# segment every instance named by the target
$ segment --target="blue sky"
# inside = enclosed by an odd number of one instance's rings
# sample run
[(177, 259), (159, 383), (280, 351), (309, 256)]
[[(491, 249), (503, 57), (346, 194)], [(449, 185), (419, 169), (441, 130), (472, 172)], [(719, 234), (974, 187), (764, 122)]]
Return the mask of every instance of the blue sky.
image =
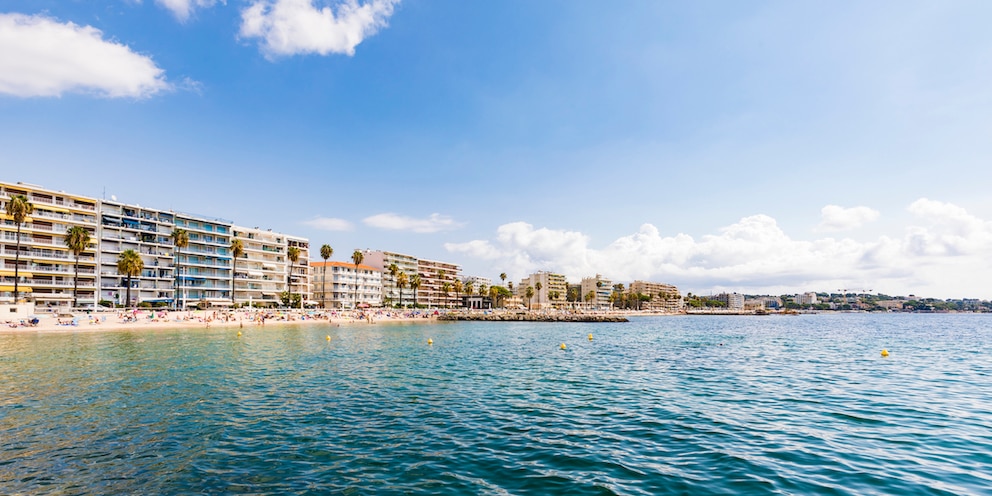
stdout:
[(985, 2), (696, 2), (456, 1), (188, 0), (28, 1), (0, 1), (0, 165), (3, 179), (157, 207), (197, 212), (311, 238), (312, 245), (331, 244), (341, 260), (357, 248), (387, 249), (462, 264), (468, 274), (517, 279), (536, 269), (563, 272), (573, 280), (598, 273), (624, 283), (636, 278), (667, 282), (696, 293), (724, 290), (775, 294), (814, 290), (871, 289), (889, 294), (992, 298), (992, 197), (988, 193), (992, 147), (992, 4)]

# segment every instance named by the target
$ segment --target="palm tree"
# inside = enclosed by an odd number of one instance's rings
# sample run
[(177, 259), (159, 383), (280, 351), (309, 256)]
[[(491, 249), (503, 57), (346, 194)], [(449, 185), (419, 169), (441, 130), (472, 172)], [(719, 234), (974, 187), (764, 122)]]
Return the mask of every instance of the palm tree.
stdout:
[(471, 280), (465, 283), (464, 284), (464, 291), (467, 296), (471, 296), (473, 293), (473, 286), (474, 284)]
[(131, 301), (130, 297), (132, 278), (139, 275), (143, 269), (143, 262), (139, 254), (134, 249), (129, 249), (122, 252), (119, 256), (117, 264), (117, 269), (119, 274), (126, 276), (127, 280), (125, 308)]
[(421, 284), (421, 277), (419, 273), (413, 275), (410, 279), (409, 283), (414, 295), (414, 308), (418, 307), (417, 306), (417, 290)]
[(531, 300), (535, 293), (534, 288), (530, 286), (527, 286), (525, 291), (525, 295), (528, 301), (528, 310), (531, 310)]
[(593, 298), (595, 298), (595, 292), (591, 291), (589, 291), (585, 296), (584, 298), (586, 303), (588, 307)]
[(448, 282), (444, 282), (441, 287), (445, 300), (445, 308), (450, 307), (450, 303), (448, 300), (450, 293), (452, 289), (452, 284)]
[(485, 296), (487, 292), (487, 286), (484, 284), (480, 284), (478, 288), (478, 294), (481, 296)]
[[(292, 298), (293, 294), (292, 287), (292, 273), (295, 267), (295, 263), (299, 260), (300, 250), (297, 246), (290, 246), (287, 250), (287, 257), (291, 263), (289, 272), (287, 276), (287, 282), (289, 293), (289, 306), (292, 307)], [(302, 306), (302, 293), (301, 295), (301, 308)]]
[(13, 220), (17, 227), (15, 259), (14, 296), (14, 303), (17, 303), (19, 295), (19, 268), (20, 240), (21, 228), (28, 216), (32, 214), (34, 206), (25, 195), (12, 195), (10, 200), (6, 203), (6, 212)]
[(512, 281), (508, 283), (508, 288), (512, 293), (514, 286), (514, 285)]
[(391, 263), (387, 269), (393, 282), (393, 285), (396, 286), (397, 279), (397, 275), (398, 275), (400, 271), (399, 267), (395, 263)]
[(358, 284), (358, 280), (359, 266), (364, 260), (364, 255), (361, 251), (356, 249), (353, 253), (351, 258), (355, 266), (355, 302), (354, 307), (357, 308), (357, 301), (359, 288)]
[(456, 297), (459, 303), (460, 308), (462, 303), (460, 296), (462, 292), (463, 288), (463, 284), (460, 279), (456, 279), (453, 284), (453, 288), (456, 293)]
[(82, 226), (72, 226), (66, 232), (64, 240), (65, 245), (73, 254), (75, 259), (74, 266), (73, 309), (78, 306), (78, 279), (79, 257), (89, 246), (91, 242), (90, 232)]
[(321, 308), (326, 310), (326, 294), (325, 290), (326, 286), (326, 266), (327, 260), (333, 255), (333, 249), (329, 244), (324, 244), (320, 249), (320, 256), (324, 261), (324, 265), (322, 266), (321, 293)]
[(541, 290), (543, 289), (543, 285), (541, 282), (537, 282), (535, 285), (536, 294), (540, 303), (541, 300)]
[(442, 269), (438, 269), (436, 272), (437, 279), (443, 283), (443, 280), (444, 282), (446, 276), (446, 272)]
[(499, 277), (504, 284), (507, 277), (507, 275), (505, 272), (501, 272), (503, 273), (500, 273)]
[(399, 304), (402, 309), (403, 306), (403, 289), (406, 285), (408, 281), (408, 278), (405, 272), (400, 272), (396, 278), (395, 284), (399, 289)]
[(231, 288), (231, 297), (232, 307), (235, 303), (235, 281), (234, 283), (236, 269), (237, 259), (241, 257), (244, 253), (244, 246), (242, 240), (238, 238), (232, 238), (230, 247), (233, 259), (232, 265)]
[[(183, 291), (184, 293), (185, 284), (182, 285), (183, 289), (180, 289), (180, 276), (179, 257), (182, 249), (188, 247), (189, 243), (189, 233), (185, 229), (177, 228), (172, 231), (171, 236), (176, 249), (174, 256), (175, 279), (177, 292)], [(177, 305), (176, 307), (185, 308), (185, 297), (183, 293), (181, 306)], [(178, 301), (180, 295), (175, 295), (175, 296)]]

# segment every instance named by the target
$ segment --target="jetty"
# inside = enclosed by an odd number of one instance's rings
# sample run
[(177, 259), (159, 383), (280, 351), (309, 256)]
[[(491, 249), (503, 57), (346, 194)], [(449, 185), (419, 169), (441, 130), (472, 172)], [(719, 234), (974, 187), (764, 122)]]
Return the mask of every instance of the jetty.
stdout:
[(437, 321), (475, 321), (498, 322), (585, 322), (597, 323), (618, 322), (630, 322), (625, 316), (619, 315), (568, 314), (550, 314), (530, 312), (508, 313), (502, 312), (498, 313), (451, 313), (438, 316)]

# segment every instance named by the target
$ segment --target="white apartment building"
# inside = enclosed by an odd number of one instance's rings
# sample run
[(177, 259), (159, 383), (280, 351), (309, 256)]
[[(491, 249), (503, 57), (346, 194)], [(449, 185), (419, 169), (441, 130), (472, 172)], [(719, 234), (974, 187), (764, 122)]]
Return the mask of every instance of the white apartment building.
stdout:
[(223, 306), (231, 304), (231, 293), (232, 257), (230, 253), (230, 245), (233, 222), (221, 219), (212, 219), (192, 214), (176, 213), (175, 222), (176, 228), (185, 229), (189, 235), (189, 244), (186, 248), (178, 249), (178, 299), (180, 308), (189, 308), (201, 304)]
[(800, 294), (796, 294), (795, 299), (796, 303), (802, 306), (810, 305), (814, 305), (819, 303), (816, 292), (807, 292)]
[[(408, 255), (378, 250), (365, 250), (363, 263), (382, 271), (382, 300), (384, 305), (391, 306), (399, 304), (401, 295), (395, 279), (389, 272), (390, 265), (395, 264), (400, 272), (406, 274), (408, 281), (415, 275), (419, 274), (419, 260), (415, 257)], [(413, 302), (412, 295), (413, 293), (408, 285), (404, 288), (403, 301), (405, 305)]]
[[(567, 304), (567, 281), (564, 275), (543, 271), (532, 274), (521, 280), (516, 289), (516, 295), (520, 297), (525, 305), (534, 310), (554, 308), (564, 308)], [(528, 300), (526, 293), (527, 286), (533, 288), (534, 296)], [(537, 288), (540, 282), (540, 289)]]
[(727, 309), (729, 310), (740, 311), (744, 309), (744, 295), (736, 292), (730, 293), (722, 293), (712, 298), (727, 304)]
[(599, 310), (605, 310), (610, 308), (610, 296), (613, 290), (611, 281), (596, 273), (595, 277), (587, 277), (582, 279), (580, 285), (579, 302), (583, 303), (586, 307)]
[[(174, 228), (174, 213), (104, 200), (100, 204), (98, 237), (93, 241), (99, 241), (99, 298), (104, 301), (125, 305), (136, 305), (142, 302), (172, 307), (176, 288), (174, 246), (171, 235)], [(133, 250), (140, 254), (144, 267), (140, 275), (131, 280), (131, 302), (125, 302), (127, 292), (127, 278), (118, 272), (117, 263), (121, 253), (126, 250)]]
[[(83, 252), (79, 259), (78, 298), (77, 306), (92, 307), (97, 303), (97, 200), (28, 184), (0, 182), (0, 275), (0, 302), (14, 303), (15, 271), (17, 275), (18, 299), (33, 299), (37, 311), (67, 309), (72, 305), (73, 295), (75, 258), (65, 245), (65, 232), (72, 226), (81, 226), (88, 230), (93, 240), (92, 247)], [(17, 246), (17, 226), (6, 212), (7, 204), (13, 195), (25, 195), (35, 209), (21, 226), (19, 254)]]
[[(636, 280), (630, 284), (629, 291), (637, 295), (638, 293), (650, 296), (649, 300), (643, 304), (642, 308), (646, 310), (669, 313), (680, 313), (683, 309), (683, 300), (676, 286), (668, 284)], [(743, 308), (743, 296), (740, 294), (740, 308)]]
[(235, 277), (234, 281), (235, 301), (239, 304), (255, 307), (276, 307), (280, 305), (280, 294), (287, 291), (287, 273), (288, 269), (286, 256), (287, 244), (285, 235), (283, 234), (257, 228), (251, 228), (234, 225), (232, 229), (232, 236), (241, 241), (244, 252), (238, 259), (235, 268)]
[(365, 306), (374, 307), (380, 307), (383, 303), (383, 272), (379, 269), (370, 265), (361, 264), (356, 268), (355, 263), (338, 261), (322, 261), (310, 263), (310, 273), (313, 284), (313, 301), (319, 306), (330, 309), (352, 309)]
[(294, 247), (299, 250), (298, 260), (295, 264), (287, 258), (288, 270), (290, 285), (290, 290), (294, 293), (301, 294), (303, 305), (309, 305), (311, 297), (310, 270), (310, 260), (309, 243), (308, 239), (292, 236), (287, 236), (286, 240), (287, 244), (287, 253), (289, 248)]

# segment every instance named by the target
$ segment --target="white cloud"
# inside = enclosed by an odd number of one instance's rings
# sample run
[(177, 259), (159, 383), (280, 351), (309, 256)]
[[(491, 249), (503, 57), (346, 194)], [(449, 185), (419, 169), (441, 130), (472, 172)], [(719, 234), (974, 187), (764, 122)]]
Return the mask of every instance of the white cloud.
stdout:
[(549, 270), (565, 274), (572, 282), (598, 273), (622, 283), (638, 279), (669, 282), (694, 292), (727, 290), (777, 294), (811, 290), (830, 291), (842, 288), (874, 289), (892, 294), (928, 294), (947, 297), (956, 296), (992, 297), (987, 282), (992, 276), (992, 265), (984, 258), (992, 248), (992, 223), (978, 219), (957, 206), (923, 199), (908, 207), (920, 222), (906, 227), (903, 238), (880, 237), (869, 241), (827, 238), (809, 241), (793, 239), (781, 229), (773, 218), (763, 215), (748, 216), (714, 234), (697, 239), (683, 233), (665, 237), (654, 225), (645, 224), (635, 233), (619, 238), (601, 249), (590, 246), (588, 237), (580, 232), (539, 228), (520, 221), (498, 227), (495, 239), (445, 244), (448, 251), (486, 260), (487, 264), (518, 278), (538, 270)]
[(346, 220), (336, 218), (318, 217), (313, 219), (302, 222), (303, 224), (316, 229), (331, 231), (348, 231), (352, 229), (352, 224)]
[(427, 219), (417, 219), (392, 213), (384, 213), (368, 217), (362, 220), (367, 225), (381, 229), (410, 231), (418, 233), (431, 233), (456, 229), (464, 224), (454, 221), (451, 217), (442, 215), (437, 213), (431, 214)]
[(835, 205), (827, 205), (821, 209), (821, 222), (816, 230), (821, 231), (838, 231), (854, 229), (858, 228), (867, 223), (875, 220), (880, 216), (879, 212), (868, 207), (862, 206), (846, 208)]
[(48, 17), (17, 14), (0, 14), (0, 93), (22, 97), (59, 96), (67, 92), (85, 92), (107, 97), (147, 97), (171, 88), (162, 71), (149, 57), (135, 53), (125, 45), (103, 39), (101, 31), (93, 27), (59, 22)]
[(224, 0), (156, 0), (156, 3), (171, 11), (180, 22), (184, 22), (188, 20), (194, 9), (199, 8), (207, 8), (219, 3), (224, 3)]
[(261, 50), (269, 57), (314, 53), (324, 55), (333, 53), (353, 55), (356, 46), (385, 26), (399, 0), (371, 0), (361, 4), (354, 0), (347, 0), (337, 3), (336, 7), (329, 6), (317, 7), (312, 0), (252, 0), (251, 4), (242, 11), (242, 23), (240, 35), (245, 38), (258, 38)]

